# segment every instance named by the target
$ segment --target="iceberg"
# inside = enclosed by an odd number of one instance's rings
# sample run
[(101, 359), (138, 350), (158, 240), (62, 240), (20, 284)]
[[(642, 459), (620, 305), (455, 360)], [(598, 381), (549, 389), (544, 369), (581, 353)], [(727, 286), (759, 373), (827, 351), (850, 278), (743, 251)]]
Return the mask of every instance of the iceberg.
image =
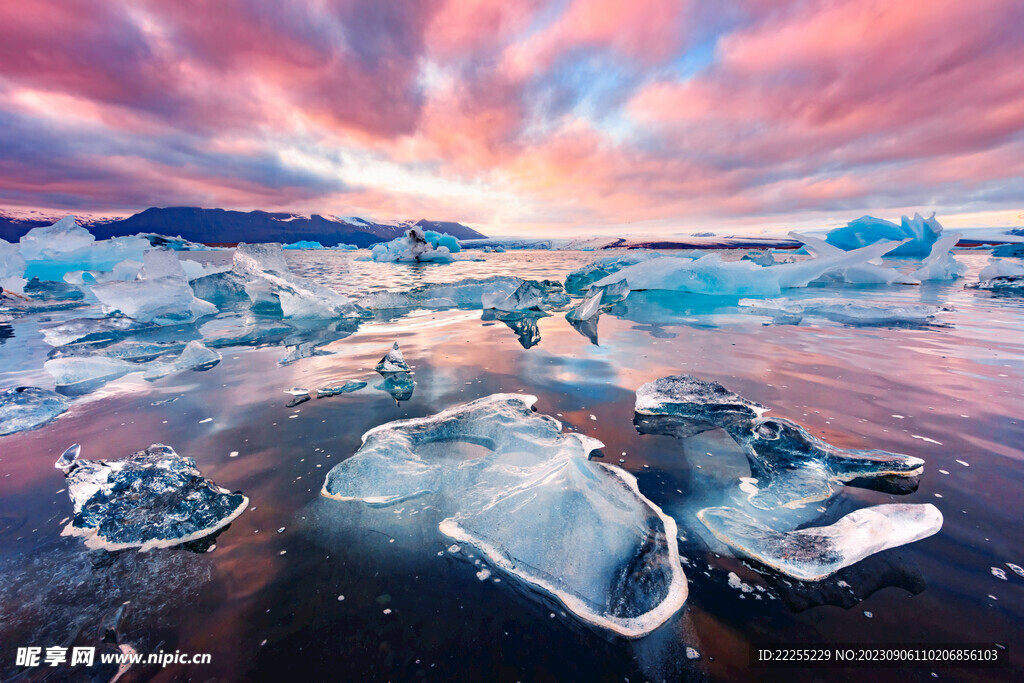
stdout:
[(908, 240), (903, 244), (891, 252), (892, 257), (923, 257), (928, 255), (942, 231), (942, 227), (936, 219), (934, 212), (927, 220), (915, 212), (913, 219), (903, 216), (900, 225), (867, 215), (850, 222), (847, 226), (830, 231), (826, 237), (827, 242), (846, 251), (854, 250), (874, 243), (880, 240)]
[(317, 241), (301, 240), (296, 242), (282, 245), (282, 249), (287, 250), (323, 250), (326, 248), (319, 242)]
[(44, 425), (69, 409), (69, 402), (65, 397), (52, 391), (36, 387), (17, 387), (0, 392), (0, 436), (35, 429)]
[(312, 318), (356, 317), (360, 315), (359, 309), (347, 298), (322, 285), (308, 281), (292, 273), (285, 262), (281, 245), (277, 243), (251, 244), (240, 243), (236, 249), (233, 259), (232, 273), (244, 282), (242, 288), (248, 296), (254, 310), (280, 309), (284, 318)]
[(425, 231), (417, 226), (412, 226), (404, 235), (389, 242), (376, 244), (371, 249), (371, 257), (373, 261), (450, 263), (456, 259), (451, 255), (461, 250), (457, 239), (447, 234), (441, 234), (431, 231)]
[(357, 453), (328, 472), (321, 494), (329, 498), (378, 506), (393, 505), (415, 497), (432, 496), (445, 514), (438, 531), (462, 546), (473, 546), (495, 567), (540, 592), (553, 596), (580, 620), (627, 637), (640, 637), (659, 627), (680, 609), (687, 598), (687, 585), (678, 554), (676, 523), (640, 493), (635, 478), (624, 470), (587, 459), (600, 442), (576, 433), (563, 433), (560, 421), (531, 411), (534, 396), (496, 394), (425, 417), (387, 423), (367, 432)]
[(850, 325), (929, 325), (934, 324), (940, 309), (935, 306), (920, 304), (903, 304), (877, 303), (867, 300), (834, 298), (786, 299), (740, 299), (739, 306), (760, 313), (766, 313), (780, 320), (790, 323), (798, 323), (804, 317), (819, 317)]
[(19, 240), (19, 251), (27, 263), (25, 278), (37, 277), (43, 280), (61, 280), (70, 271), (109, 271), (116, 264), (127, 259), (141, 261), (146, 250), (151, 247), (150, 241), (141, 236), (117, 237), (106, 240), (98, 240), (87, 230), (76, 223), (73, 216), (68, 216), (50, 226), (33, 228)]
[(316, 392), (316, 399), (325, 398), (351, 392), (357, 391), (366, 387), (367, 383), (363, 381), (349, 380), (344, 383), (345, 384), (318, 388)]
[(386, 375), (390, 373), (407, 373), (411, 371), (405, 360), (397, 342), (395, 342), (391, 350), (380, 360), (375, 369), (379, 373)]
[(833, 525), (780, 532), (772, 529), (737, 509), (727, 507), (707, 508), (700, 511), (697, 516), (717, 538), (742, 554), (782, 573), (803, 581), (819, 581), (873, 554), (932, 536), (941, 529), (944, 520), (941, 513), (933, 504), (888, 504), (858, 510), (843, 517)]
[(912, 478), (922, 474), (924, 463), (920, 458), (877, 450), (848, 450), (835, 447), (809, 433), (796, 423), (780, 418), (761, 417), (767, 408), (747, 400), (715, 382), (708, 382), (686, 375), (659, 378), (637, 389), (634, 422), (640, 433), (671, 435), (683, 439), (716, 428), (721, 428), (744, 450), (754, 481), (744, 489), (752, 506), (759, 509), (796, 508), (831, 497), (836, 484), (894, 477)]
[(694, 260), (677, 257), (663, 257), (627, 267), (595, 283), (592, 287), (603, 287), (624, 281), (629, 290), (657, 290), (682, 291), (699, 294), (718, 295), (775, 296), (783, 289), (805, 287), (812, 281), (827, 273), (840, 270), (871, 261), (899, 246), (900, 242), (880, 241), (859, 249), (832, 256), (823, 256), (793, 263), (783, 263), (765, 267), (759, 266), (750, 261), (725, 261), (719, 253), (708, 254)]
[(145, 551), (155, 548), (176, 546), (210, 536), (223, 529), (241, 514), (248, 504), (248, 498), (240, 492), (231, 493), (202, 476), (193, 459), (179, 455), (170, 446), (155, 444), (122, 460), (80, 460), (78, 450), (74, 445), (57, 461), (56, 466), (64, 471), (68, 492), (74, 506), (74, 515), (61, 534), (82, 537), (89, 548), (100, 548), (110, 551), (133, 548)]

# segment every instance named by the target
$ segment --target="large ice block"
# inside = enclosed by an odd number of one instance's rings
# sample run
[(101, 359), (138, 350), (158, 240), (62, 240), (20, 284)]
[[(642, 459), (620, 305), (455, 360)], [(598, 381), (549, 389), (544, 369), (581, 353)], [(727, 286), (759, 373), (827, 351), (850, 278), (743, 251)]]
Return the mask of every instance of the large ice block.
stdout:
[(659, 627), (683, 605), (688, 591), (678, 555), (675, 522), (639, 492), (635, 478), (623, 470), (587, 459), (590, 452), (602, 444), (577, 433), (563, 433), (559, 421), (532, 411), (533, 396), (498, 394), (447, 409), (436, 415), (388, 423), (367, 432), (358, 453), (330, 470), (322, 491), (325, 497), (388, 506), (418, 496), (434, 496), (446, 517), (439, 525), (440, 531), (461, 544), (474, 546), (495, 566), (529, 586), (555, 597), (580, 619), (627, 637), (639, 637)]

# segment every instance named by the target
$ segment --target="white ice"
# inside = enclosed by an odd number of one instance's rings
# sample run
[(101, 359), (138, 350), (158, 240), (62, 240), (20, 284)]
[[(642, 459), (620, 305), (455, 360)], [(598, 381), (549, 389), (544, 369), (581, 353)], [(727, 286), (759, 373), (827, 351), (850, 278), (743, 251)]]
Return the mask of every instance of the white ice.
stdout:
[(449, 235), (440, 235), (431, 231), (424, 232), (419, 226), (412, 226), (404, 235), (389, 242), (374, 245), (371, 249), (371, 256), (374, 261), (407, 262), (424, 262), (447, 263), (455, 260), (452, 254), (459, 251), (458, 241)]
[(152, 249), (145, 252), (143, 259), (144, 264), (135, 280), (113, 280), (92, 285), (91, 291), (101, 303), (108, 314), (117, 311), (136, 320), (161, 324), (171, 324), (194, 321), (201, 317), (217, 313), (217, 307), (207, 301), (196, 298), (186, 278), (184, 270), (173, 251), (161, 249)]
[(382, 374), (404, 372), (410, 372), (410, 369), (406, 362), (397, 342), (396, 341), (388, 352), (379, 362), (376, 367), (377, 372)]
[(598, 289), (566, 313), (566, 318), (571, 321), (585, 321), (597, 316), (600, 312), (604, 292)]
[(0, 238), (0, 289), (17, 294), (23, 294), (26, 281), (24, 275), (26, 268), (26, 262), (18, 247)]
[(481, 304), (484, 309), (494, 309), (505, 312), (510, 312), (542, 309), (546, 293), (533, 281), (525, 281), (512, 291), (508, 292), (501, 286), (482, 294)]

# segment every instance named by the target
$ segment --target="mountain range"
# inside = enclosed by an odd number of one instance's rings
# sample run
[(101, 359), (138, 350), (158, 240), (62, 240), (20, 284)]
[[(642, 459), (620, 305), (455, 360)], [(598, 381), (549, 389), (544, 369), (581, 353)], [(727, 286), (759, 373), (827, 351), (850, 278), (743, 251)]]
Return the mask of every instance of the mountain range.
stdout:
[[(99, 239), (142, 233), (155, 233), (168, 236), (179, 236), (189, 241), (220, 245), (231, 245), (241, 242), (277, 242), (290, 243), (304, 240), (321, 242), (325, 247), (344, 243), (364, 247), (395, 238), (414, 225), (430, 230), (447, 233), (459, 239), (474, 239), (486, 236), (459, 222), (420, 220), (416, 222), (380, 223), (356, 217), (323, 216), (318, 214), (306, 215), (258, 211), (244, 212), (216, 208), (178, 207), (157, 208), (153, 207), (126, 218), (93, 218), (84, 215), (77, 220)], [(63, 216), (37, 213), (17, 213), (0, 209), (0, 238), (14, 242), (34, 227), (49, 225)]]

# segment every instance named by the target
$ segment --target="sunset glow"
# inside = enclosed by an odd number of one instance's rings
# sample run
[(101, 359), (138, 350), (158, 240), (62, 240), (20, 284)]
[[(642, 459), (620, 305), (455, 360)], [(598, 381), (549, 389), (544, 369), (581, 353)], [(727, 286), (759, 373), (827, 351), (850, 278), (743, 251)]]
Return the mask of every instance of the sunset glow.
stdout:
[(319, 1), (275, 3), (240, 0), (156, 2), (42, 0), (0, 3), (0, 205), (125, 214), (151, 206), (181, 205), (462, 221), (490, 234), (659, 233), (730, 226), (750, 232), (841, 222), (868, 212), (891, 218), (904, 211), (937, 211), (955, 224), (1020, 226), (1024, 208), (1024, 5), (1017, 0), (796, 1), (580, 0)]

